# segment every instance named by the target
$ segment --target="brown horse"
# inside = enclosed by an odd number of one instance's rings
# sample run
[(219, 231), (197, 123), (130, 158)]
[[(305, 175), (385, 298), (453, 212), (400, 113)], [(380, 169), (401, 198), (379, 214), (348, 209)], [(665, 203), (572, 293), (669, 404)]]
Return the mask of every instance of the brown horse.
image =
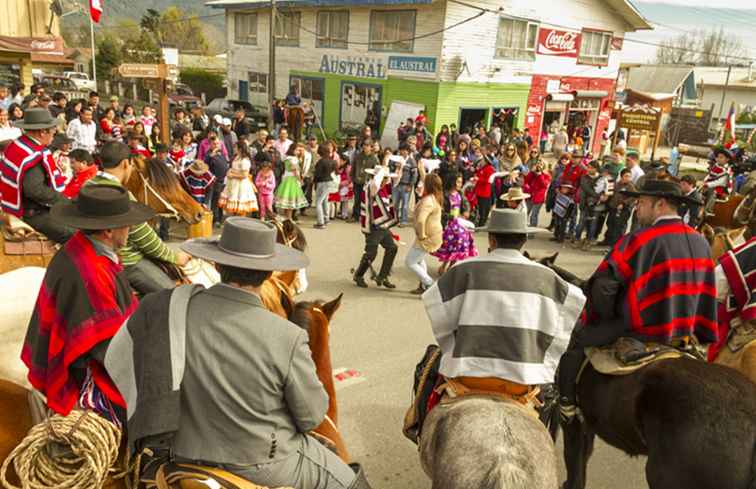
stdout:
[(173, 171), (166, 165), (157, 160), (148, 160), (140, 156), (135, 156), (131, 161), (133, 168), (128, 179), (124, 185), (135, 197), (138, 201), (150, 207), (160, 215), (167, 215), (178, 220), (182, 220), (189, 224), (195, 224), (201, 222), (203, 215), (203, 207), (188, 194)]
[[(315, 431), (318, 438), (327, 440), (341, 458), (348, 462), (348, 455), (343, 441), (336, 427), (338, 416), (331, 364), (329, 341), (329, 322), (340, 306), (341, 295), (334, 300), (326, 303), (321, 301), (313, 302), (301, 302), (296, 304), (291, 318), (294, 323), (307, 330), (309, 334), (309, 343), (318, 375), (329, 396), (328, 418)], [(0, 453), (0, 465), (26, 435), (33, 425), (29, 407), (29, 390), (7, 380), (0, 379)], [(123, 479), (108, 479), (104, 487), (123, 489), (127, 487)], [(10, 482), (19, 485), (14, 474), (10, 474)]]
[(731, 194), (727, 201), (717, 201), (714, 207), (714, 216), (705, 216), (702, 224), (707, 224), (713, 228), (723, 227), (724, 228), (731, 229), (739, 226), (735, 221), (734, 216), (736, 210), (744, 198), (744, 196), (739, 194)]
[[(563, 425), (565, 459), (568, 477), (563, 489), (583, 489), (586, 484), (586, 471), (596, 435), (631, 456), (647, 455), (646, 476), (650, 489), (688, 488), (693, 489), (753, 489), (756, 484), (756, 386), (734, 369), (685, 358), (658, 361), (624, 377), (600, 374), (588, 363), (583, 370), (578, 386), (578, 397), (583, 416)], [(559, 275), (578, 286), (584, 286), (584, 281), (554, 266)]]
[(290, 131), (290, 135), (293, 141), (297, 142), (301, 140), (302, 132), (304, 125), (304, 110), (300, 107), (288, 107), (287, 124)]

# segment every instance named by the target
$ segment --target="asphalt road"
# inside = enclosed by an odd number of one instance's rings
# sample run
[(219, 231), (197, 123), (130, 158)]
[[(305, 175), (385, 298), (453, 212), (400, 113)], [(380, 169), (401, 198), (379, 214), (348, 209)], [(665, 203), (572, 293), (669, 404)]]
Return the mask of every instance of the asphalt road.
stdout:
[[(373, 287), (366, 290), (356, 287), (351, 280), (350, 269), (356, 266), (362, 253), (364, 241), (358, 225), (333, 221), (326, 230), (312, 229), (312, 219), (305, 217), (300, 223), (309, 241), (308, 254), (313, 262), (307, 272), (311, 288), (301, 297), (308, 299), (331, 299), (344, 292), (343, 305), (332, 320), (331, 341), (334, 370), (346, 370), (337, 383), (340, 425), (347, 445), (354, 459), (364, 464), (369, 478), (375, 488), (429, 489), (431, 484), (421, 469), (415, 445), (406, 439), (401, 432), (403, 417), (410, 400), (413, 370), (427, 345), (433, 341), (431, 329), (420, 300), (407, 292), (417, 287), (417, 281), (402, 262), (414, 234), (411, 228), (396, 229), (406, 244), (400, 247), (392, 277), (398, 288), (394, 291)], [(647, 487), (644, 474), (644, 460), (631, 458), (598, 440), (588, 471), (588, 487), (592, 489), (639, 489)], [(549, 234), (540, 234), (526, 244), (526, 249), (538, 257), (560, 250), (559, 264), (581, 276), (588, 277), (601, 258), (601, 252), (582, 252), (548, 242)], [(486, 252), (486, 235), (479, 234), (476, 238), (479, 250)], [(434, 258), (428, 263), (434, 271), (438, 266)], [(380, 267), (381, 251), (375, 265)]]

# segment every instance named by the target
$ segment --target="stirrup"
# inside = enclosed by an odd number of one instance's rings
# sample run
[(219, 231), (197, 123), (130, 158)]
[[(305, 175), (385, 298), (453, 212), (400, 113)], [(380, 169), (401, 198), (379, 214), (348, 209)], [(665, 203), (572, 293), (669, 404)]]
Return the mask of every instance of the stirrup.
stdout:
[(573, 404), (563, 404), (560, 402), (559, 406), (560, 418), (563, 424), (570, 424), (576, 417), (580, 423), (584, 422), (584, 417), (582, 412), (580, 408)]

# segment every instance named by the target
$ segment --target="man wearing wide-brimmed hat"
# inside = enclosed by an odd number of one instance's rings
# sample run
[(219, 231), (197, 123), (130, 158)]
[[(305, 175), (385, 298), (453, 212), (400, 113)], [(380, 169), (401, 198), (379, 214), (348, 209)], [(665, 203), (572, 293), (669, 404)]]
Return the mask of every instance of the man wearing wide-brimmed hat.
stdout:
[(689, 343), (692, 337), (702, 344), (716, 342), (718, 335), (716, 320), (716, 289), (713, 263), (709, 246), (703, 236), (684, 223), (678, 214), (678, 205), (689, 200), (678, 183), (668, 180), (649, 179), (636, 191), (622, 191), (625, 195), (638, 198), (636, 212), (640, 229), (621, 238), (597, 269), (586, 285), (588, 300), (584, 320), (573, 335), (571, 346), (562, 358), (559, 369), (559, 381), (563, 416), (570, 420), (576, 413), (576, 379), (585, 357), (584, 348), (606, 346), (623, 337), (635, 339), (642, 343), (649, 342), (680, 347)]
[(0, 169), (2, 176), (0, 183), (3, 211), (21, 219), (33, 228), (53, 241), (63, 243), (73, 235), (74, 230), (49, 218), (50, 208), (57, 203), (67, 200), (61, 193), (65, 185), (65, 179), (55, 164), (52, 154), (48, 148), (55, 135), (57, 122), (46, 109), (33, 108), (26, 111), (23, 120), (16, 122), (16, 126), (23, 130), (23, 135), (6, 147)]
[(102, 366), (104, 347), (136, 308), (137, 300), (130, 287), (117, 253), (126, 244), (130, 225), (144, 222), (153, 217), (155, 213), (144, 205), (132, 202), (124, 189), (110, 186), (90, 185), (83, 187), (77, 200), (60, 203), (52, 208), (51, 219), (78, 230), (55, 255), (48, 266), (26, 336), (22, 359), (29, 369), (29, 382), (46, 396), (47, 407), (65, 416), (74, 408), (90, 409), (110, 419), (114, 409), (126, 409), (123, 399)]
[(532, 228), (528, 228), (526, 214), (513, 209), (494, 209), (490, 215), (488, 225), (480, 230), (488, 232), (489, 254), (461, 261), (446, 272), (422, 297), (436, 339), (442, 351), (440, 373), (472, 389), (488, 389), (485, 385), (508, 394), (526, 395), (536, 384), (552, 383), (558, 361), (568, 344), (571, 332), (586, 300), (579, 288), (560, 278), (554, 271), (523, 256), (521, 251)]
[(703, 188), (704, 186), (705, 211), (706, 215), (713, 215), (715, 203), (717, 199), (724, 199), (732, 191), (732, 182), (729, 165), (732, 160), (732, 154), (729, 150), (720, 147), (715, 149), (713, 152), (714, 159), (710, 165), (708, 174), (704, 180)]
[(170, 434), (166, 441), (175, 460), (220, 467), (258, 484), (272, 487), (291, 486), (303, 489), (327, 489), (368, 488), (362, 473), (357, 479), (352, 469), (307, 433), (324, 421), (329, 398), (317, 376), (305, 330), (264, 308), (260, 296), (262, 283), (275, 271), (300, 270), (310, 263), (301, 251), (276, 243), (276, 226), (259, 220), (237, 216), (226, 219), (220, 237), (191, 239), (181, 247), (193, 256), (214, 262), (222, 282), (207, 289), (192, 285), (147, 296), (112, 343), (106, 355), (106, 365), (117, 385), (129, 387), (126, 399), (130, 411), (128, 422), (129, 444), (150, 447), (157, 435)]

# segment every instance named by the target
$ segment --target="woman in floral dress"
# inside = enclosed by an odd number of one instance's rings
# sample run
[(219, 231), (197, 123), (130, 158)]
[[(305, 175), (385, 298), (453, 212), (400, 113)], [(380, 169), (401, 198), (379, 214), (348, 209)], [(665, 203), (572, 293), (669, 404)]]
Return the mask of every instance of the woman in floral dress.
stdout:
[(302, 143), (294, 143), (288, 149), (286, 158), (284, 161), (284, 173), (280, 184), (275, 195), (275, 201), (277, 212), (282, 210), (287, 219), (293, 219), (294, 210), (305, 208), (308, 203), (301, 186), (302, 182), (301, 168), (304, 157), (305, 147)]
[(444, 227), (443, 238), (443, 243), (440, 249), (432, 254), (442, 263), (438, 274), (443, 274), (455, 263), (478, 255), (474, 242), (472, 232), (474, 228), (471, 222), (467, 220), (469, 216), (469, 203), (461, 191), (463, 183), (463, 178), (461, 174), (449, 179), (446, 184), (442, 222)]

